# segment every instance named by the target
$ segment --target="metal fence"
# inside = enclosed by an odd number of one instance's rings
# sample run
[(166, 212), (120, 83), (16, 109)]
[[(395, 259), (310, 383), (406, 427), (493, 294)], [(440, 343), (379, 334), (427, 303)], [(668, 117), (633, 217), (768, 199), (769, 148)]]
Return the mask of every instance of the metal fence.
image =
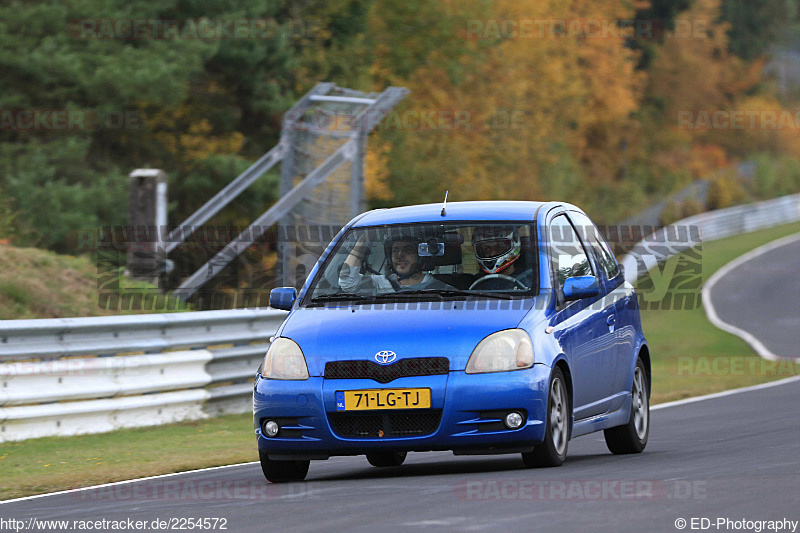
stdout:
[(800, 193), (765, 201), (706, 212), (683, 219), (655, 231), (633, 247), (621, 261), (626, 281), (633, 283), (671, 255), (676, 254), (700, 242), (712, 241), (800, 220)]

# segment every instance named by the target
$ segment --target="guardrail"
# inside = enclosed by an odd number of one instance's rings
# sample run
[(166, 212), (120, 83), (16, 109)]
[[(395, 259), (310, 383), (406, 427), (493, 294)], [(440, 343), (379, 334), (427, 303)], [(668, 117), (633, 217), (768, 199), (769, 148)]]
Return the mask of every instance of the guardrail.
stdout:
[(269, 346), (269, 342), (287, 313), (269, 309), (257, 309), (107, 317), (1, 321), (0, 326), (0, 442), (47, 436), (102, 432), (121, 428), (161, 424), (233, 412), (244, 412), (250, 409), (254, 373)]
[(621, 261), (626, 281), (633, 283), (662, 261), (701, 242), (712, 241), (800, 220), (800, 193), (761, 202), (737, 206), (706, 212), (683, 219), (655, 231), (633, 247)]

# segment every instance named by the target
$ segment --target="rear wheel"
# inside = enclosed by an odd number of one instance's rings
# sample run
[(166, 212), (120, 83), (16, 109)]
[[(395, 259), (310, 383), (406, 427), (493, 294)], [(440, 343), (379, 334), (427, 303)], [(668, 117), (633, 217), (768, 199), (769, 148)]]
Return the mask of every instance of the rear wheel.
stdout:
[(274, 483), (278, 483), (304, 480), (309, 470), (310, 460), (299, 460), (281, 461), (271, 460), (265, 452), (259, 450), (260, 461), (263, 473), (267, 480)]
[(368, 461), (372, 466), (379, 467), (389, 467), (402, 465), (408, 452), (399, 452), (389, 451), (387, 452), (379, 452), (367, 453), (366, 456)]
[(613, 454), (629, 454), (642, 452), (647, 444), (649, 433), (649, 394), (646, 374), (643, 362), (639, 358), (635, 368), (632, 389), (632, 402), (629, 420), (626, 425), (608, 429), (604, 431), (605, 440), (608, 448)]
[(570, 405), (565, 380), (562, 372), (557, 366), (553, 371), (550, 380), (545, 428), (545, 437), (543, 442), (535, 447), (533, 451), (522, 453), (522, 457), (526, 467), (553, 467), (562, 465), (567, 455), (569, 432)]

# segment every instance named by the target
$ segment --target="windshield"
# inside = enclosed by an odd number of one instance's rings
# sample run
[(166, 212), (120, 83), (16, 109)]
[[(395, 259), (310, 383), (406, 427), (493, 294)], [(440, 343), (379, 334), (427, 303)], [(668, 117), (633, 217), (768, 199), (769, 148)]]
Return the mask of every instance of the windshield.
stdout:
[(516, 296), (530, 296), (535, 293), (536, 275), (535, 244), (531, 244), (531, 222), (464, 222), (445, 224), (388, 225), (350, 229), (343, 237), (316, 276), (305, 300), (306, 304), (342, 300), (374, 300), (390, 298), (417, 298), (478, 296), (507, 299)]

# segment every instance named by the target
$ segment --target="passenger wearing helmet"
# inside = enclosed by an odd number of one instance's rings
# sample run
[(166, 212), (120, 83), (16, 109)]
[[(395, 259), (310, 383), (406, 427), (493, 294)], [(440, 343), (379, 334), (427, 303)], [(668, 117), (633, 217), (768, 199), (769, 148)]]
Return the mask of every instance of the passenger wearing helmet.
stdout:
[[(524, 261), (520, 259), (522, 250), (520, 235), (518, 229), (507, 226), (481, 226), (475, 228), (472, 238), (476, 259), (481, 270), (476, 277), (476, 281), (487, 276), (487, 282), (480, 285), (481, 289), (488, 289), (507, 288), (508, 282), (503, 287), (501, 275), (514, 278), (527, 288), (532, 286), (533, 270), (523, 265)], [(489, 283), (488, 275), (498, 280), (493, 283)]]
[(421, 269), (418, 247), (421, 239), (412, 236), (402, 235), (385, 240), (384, 246), (386, 257), (387, 271), (386, 275), (374, 274), (361, 274), (360, 270), (367, 250), (366, 236), (360, 237), (357, 243), (346, 259), (340, 272), (339, 279), (340, 287), (346, 292), (355, 292), (359, 289), (369, 288), (370, 283), (379, 292), (386, 292), (406, 290), (423, 290), (454, 289), (449, 285), (443, 283)]

